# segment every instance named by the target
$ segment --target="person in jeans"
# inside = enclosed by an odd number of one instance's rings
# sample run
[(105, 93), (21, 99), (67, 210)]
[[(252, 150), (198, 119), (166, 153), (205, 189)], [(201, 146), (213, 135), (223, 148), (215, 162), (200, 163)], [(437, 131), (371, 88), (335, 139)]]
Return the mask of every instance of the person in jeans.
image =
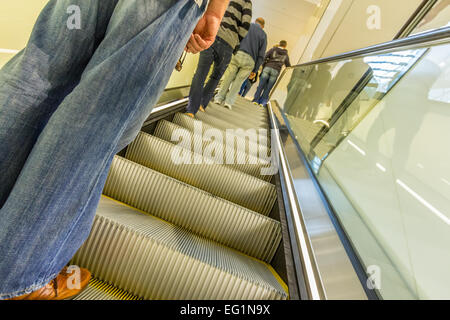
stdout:
[[(252, 0), (231, 0), (222, 22), (215, 42), (209, 49), (201, 53), (197, 69), (192, 81), (191, 85), (187, 110), (187, 115), (194, 117), (199, 110), (204, 111), (212, 99), (215, 91), (230, 62), (235, 49), (246, 36), (250, 27), (252, 16)], [(215, 65), (207, 83), (205, 83), (212, 65)]]
[(270, 93), (274, 86), (282, 70), (283, 66), (289, 67), (291, 66), (289, 57), (287, 49), (287, 42), (283, 40), (279, 45), (275, 47), (268, 51), (265, 57), (265, 62), (263, 71), (260, 78), (260, 82), (256, 93), (254, 97), (253, 102), (257, 105), (266, 106), (268, 102)]
[(255, 76), (254, 78), (253, 76), (251, 80), (249, 76), (249, 78), (245, 80), (240, 90), (239, 94), (240, 96), (245, 98), (252, 87), (258, 80), (258, 76)]
[(267, 47), (267, 36), (264, 31), (265, 21), (263, 18), (258, 18), (255, 23), (251, 24), (248, 35), (242, 42), (239, 50), (232, 60), (226, 72), (220, 89), (214, 100), (216, 104), (224, 104), (226, 108), (231, 109), (238, 95), (244, 81), (248, 78), (253, 81), (264, 59), (264, 57)]
[[(225, 0), (192, 0), (50, 0), (39, 16), (27, 46), (3, 67), (0, 72), (0, 299), (30, 300), (56, 300), (74, 297), (89, 283), (90, 271), (80, 269), (80, 288), (68, 288), (67, 281), (71, 273), (65, 267), (89, 235), (106, 178), (114, 155), (134, 139), (162, 93), (183, 50), (195, 53), (208, 48), (213, 43), (228, 4)], [(79, 25), (73, 25), (68, 11), (79, 15)]]

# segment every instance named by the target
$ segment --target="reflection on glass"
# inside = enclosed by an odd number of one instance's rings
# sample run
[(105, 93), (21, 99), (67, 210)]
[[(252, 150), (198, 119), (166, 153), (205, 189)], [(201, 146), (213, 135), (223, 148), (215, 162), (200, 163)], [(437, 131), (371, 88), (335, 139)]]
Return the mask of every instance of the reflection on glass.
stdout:
[(450, 103), (450, 88), (447, 86), (450, 81), (450, 70), (446, 67), (450, 64), (443, 56), (443, 61), (439, 63), (439, 67), (444, 70), (448, 70), (446, 72), (442, 72), (439, 77), (429, 90), (428, 97), (429, 100), (433, 100), (437, 102)]
[(395, 83), (398, 78), (414, 64), (423, 53), (423, 50), (407, 50), (407, 51), (384, 54), (382, 55), (372, 56), (364, 58), (364, 62), (368, 64), (372, 69), (375, 83), (377, 84), (377, 91), (383, 93), (387, 93)]
[(377, 55), (356, 59), (297, 68), (292, 71), (291, 78), (287, 87), (287, 97), (284, 105), (284, 109), (295, 134), (303, 137), (303, 146), (311, 160), (317, 157), (322, 160), (346, 137), (361, 120), (423, 55), (427, 49), (418, 49)]
[(448, 247), (450, 240), (450, 149), (447, 144), (450, 134), (450, 43), (441, 43), (425, 48), (411, 49), (291, 69), (280, 82), (278, 103), (283, 106), (287, 123), (300, 145), (363, 264), (368, 268), (378, 266), (382, 273), (381, 288), (377, 291), (384, 299), (450, 299), (450, 251)]

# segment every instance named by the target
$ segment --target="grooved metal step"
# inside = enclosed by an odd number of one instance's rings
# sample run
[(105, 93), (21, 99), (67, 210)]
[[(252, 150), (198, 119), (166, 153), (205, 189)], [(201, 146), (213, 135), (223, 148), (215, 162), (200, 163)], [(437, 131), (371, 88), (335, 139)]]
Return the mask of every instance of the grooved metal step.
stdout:
[(204, 237), (235, 249), (256, 258), (267, 262), (271, 261), (281, 241), (281, 227), (279, 222), (255, 212), (196, 188), (123, 158), (116, 157), (113, 161), (103, 193), (108, 196)]
[[(271, 138), (258, 130), (249, 131), (242, 129), (238, 129), (224, 130), (214, 125), (209, 124), (198, 119), (194, 119), (182, 113), (178, 113), (174, 115), (173, 123), (185, 128), (194, 133), (200, 133), (201, 130), (204, 135), (215, 131), (220, 132), (223, 139), (228, 138), (225, 142), (229, 145), (234, 146), (237, 142), (247, 146), (246, 152), (256, 156), (261, 155), (270, 155), (270, 144)], [(267, 131), (268, 135), (269, 131)]]
[(252, 114), (264, 115), (268, 120), (268, 115), (267, 108), (260, 107), (259, 105), (256, 105), (252, 102), (246, 99), (247, 98), (238, 97), (236, 100), (235, 104), (233, 106), (233, 110), (238, 110), (243, 112), (247, 111)]
[[(276, 190), (274, 185), (226, 166), (209, 163), (198, 164), (194, 164), (194, 153), (163, 140), (145, 133), (141, 132), (133, 143), (129, 146), (125, 157), (130, 160), (210, 193), (227, 200), (262, 214), (269, 215), (272, 209), (276, 199)], [(179, 162), (186, 160), (186, 163)]]
[(133, 295), (144, 299), (225, 300), (264, 300), (287, 299), (288, 294), (271, 269), (268, 265), (175, 226), (127, 207), (109, 199), (102, 197), (90, 236), (75, 256), (72, 262), (88, 269), (99, 278), (112, 283)]
[[(215, 115), (210, 112), (206, 111), (207, 112), (198, 112), (195, 116), (196, 119), (201, 121), (223, 131), (230, 130), (235, 130), (240, 129), (243, 131), (252, 130), (258, 133), (266, 131), (264, 132), (268, 137), (270, 132), (267, 128), (255, 127), (254, 125), (250, 124), (237, 123), (235, 119), (234, 121), (228, 119), (228, 117), (226, 117)], [(244, 134), (238, 134), (236, 134), (240, 136), (244, 136)]]
[(80, 294), (72, 300), (142, 300), (142, 299), (114, 286), (96, 278), (92, 278), (87, 288)]
[(251, 121), (253, 123), (259, 124), (264, 127), (268, 127), (268, 116), (264, 109), (259, 110), (262, 112), (256, 112), (253, 108), (249, 108), (248, 106), (244, 107), (240, 107), (236, 105), (230, 110), (224, 107), (213, 102), (208, 105), (208, 109), (211, 109), (218, 113), (225, 114), (232, 114), (233, 116), (243, 120)]
[(250, 100), (249, 99), (238, 96), (234, 104), (234, 106), (238, 107), (239, 108), (244, 108), (249, 110), (253, 110), (255, 112), (260, 112), (266, 114), (267, 114), (267, 109), (265, 108), (263, 108), (258, 105), (252, 104), (254, 103)]
[[(239, 103), (236, 103), (231, 110), (226, 109), (227, 111), (235, 113), (239, 113), (239, 114), (252, 117), (253, 119), (264, 120), (264, 121), (269, 119), (269, 118), (267, 110), (268, 109), (262, 108), (247, 101), (247, 102), (243, 104)], [(210, 106), (214, 108), (221, 109), (225, 107), (214, 102), (211, 102), (211, 104), (207, 106), (209, 107)]]
[(215, 120), (212, 116), (208, 116), (206, 112), (202, 112), (196, 115), (196, 120), (184, 114), (180, 113), (175, 114), (173, 121), (174, 123), (191, 130), (194, 131), (196, 127), (194, 125), (195, 123), (202, 124), (203, 132), (206, 132), (215, 129), (221, 131), (224, 137), (228, 134), (240, 138), (245, 139), (248, 143), (253, 144), (270, 149), (271, 134), (270, 130), (254, 128), (245, 129), (235, 125), (231, 125), (223, 120)]
[[(273, 174), (266, 174), (263, 170), (272, 167), (269, 162), (252, 155), (255, 149), (255, 146), (251, 147), (247, 146), (247, 151), (253, 150), (253, 152), (244, 152), (240, 149), (236, 145), (229, 147), (230, 141), (226, 139), (227, 144), (215, 141), (214, 142), (204, 141), (202, 134), (197, 134), (195, 130), (185, 127), (194, 126), (194, 120), (186, 116), (180, 116), (179, 118), (183, 126), (178, 125), (174, 123), (163, 120), (159, 121), (154, 133), (154, 136), (174, 144), (178, 142), (172, 140), (173, 138), (182, 137), (182, 141), (192, 142), (190, 143), (179, 143), (178, 145), (199, 155), (204, 156), (205, 151), (209, 149), (219, 149), (218, 153), (214, 155), (213, 160), (217, 158), (214, 163), (223, 163), (232, 168), (266, 181), (270, 181)], [(246, 143), (241, 138), (240, 141)], [(199, 141), (198, 146), (196, 141)]]
[(212, 104), (206, 111), (206, 113), (219, 118), (223, 119), (227, 121), (243, 127), (262, 129), (268, 129), (268, 124), (266, 120), (260, 120), (253, 118), (245, 114), (238, 112), (231, 111), (225, 108), (219, 107), (212, 107), (216, 104)]
[(201, 121), (201, 116), (205, 115), (213, 117), (213, 119), (220, 119), (235, 126), (239, 128), (248, 129), (268, 129), (268, 123), (266, 120), (262, 120), (256, 119), (247, 114), (243, 114), (242, 112), (234, 111), (217, 105), (213, 103), (211, 103), (206, 110), (206, 111), (196, 115), (196, 117)]

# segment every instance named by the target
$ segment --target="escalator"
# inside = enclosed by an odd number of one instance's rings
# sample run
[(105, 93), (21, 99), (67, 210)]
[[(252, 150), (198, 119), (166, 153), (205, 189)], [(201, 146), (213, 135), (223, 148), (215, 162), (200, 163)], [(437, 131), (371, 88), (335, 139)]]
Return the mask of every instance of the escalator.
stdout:
[[(280, 300), (289, 298), (286, 284), (271, 265), (282, 244), (281, 225), (277, 218), (277, 190), (272, 176), (261, 174), (261, 170), (270, 166), (270, 161), (261, 161), (258, 155), (271, 153), (266, 141), (270, 141), (267, 109), (260, 108), (243, 99), (239, 99), (232, 111), (211, 103), (206, 113), (199, 112), (195, 120), (182, 113), (175, 113), (145, 127), (132, 144), (113, 160), (91, 233), (88, 239), (70, 263), (89, 269), (94, 274), (90, 286), (76, 299), (83, 300), (185, 299)], [(266, 133), (265, 138), (256, 141), (237, 130), (231, 136), (226, 130), (240, 128)], [(210, 132), (233, 139), (208, 141), (201, 136)], [(218, 154), (204, 155), (211, 144)], [(176, 155), (193, 162), (177, 163)]]
[(274, 89), (267, 110), (239, 98), (232, 110), (213, 104), (193, 119), (183, 113), (187, 102), (185, 92), (165, 107), (157, 107), (133, 143), (115, 157), (103, 193), (90, 236), (70, 263), (90, 269), (94, 276), (88, 288), (76, 299), (83, 300), (179, 300), (256, 300), (413, 299), (448, 298), (450, 258), (447, 252), (450, 199), (449, 154), (442, 137), (449, 137), (450, 26), (440, 29), (287, 68)]

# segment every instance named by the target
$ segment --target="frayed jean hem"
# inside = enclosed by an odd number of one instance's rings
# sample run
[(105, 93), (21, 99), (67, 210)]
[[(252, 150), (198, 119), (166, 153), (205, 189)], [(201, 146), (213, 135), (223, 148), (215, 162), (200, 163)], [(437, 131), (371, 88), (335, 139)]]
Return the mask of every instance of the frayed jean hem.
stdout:
[(19, 290), (12, 293), (0, 293), (0, 300), (4, 300), (9, 299), (27, 294), (29, 294), (39, 289), (44, 287), (46, 285), (52, 280), (56, 278), (59, 274), (61, 272), (59, 272), (55, 274), (50, 276), (47, 280), (38, 281), (38, 282), (24, 289)]

